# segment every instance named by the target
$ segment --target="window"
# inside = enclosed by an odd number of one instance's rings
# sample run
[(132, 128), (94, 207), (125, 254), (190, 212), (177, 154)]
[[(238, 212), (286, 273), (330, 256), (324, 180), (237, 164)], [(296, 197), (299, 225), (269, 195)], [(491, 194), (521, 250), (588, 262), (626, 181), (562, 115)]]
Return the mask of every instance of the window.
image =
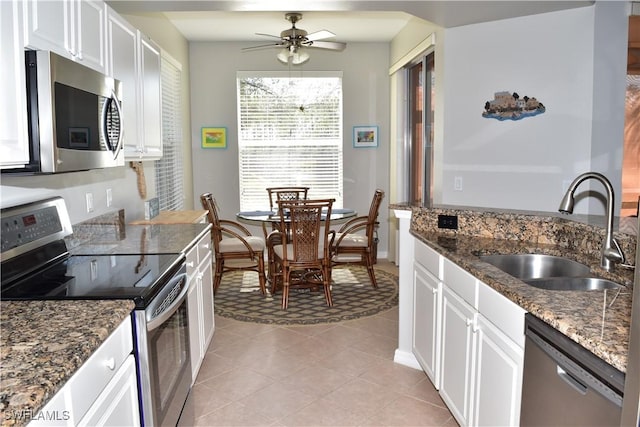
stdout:
[(315, 73), (302, 77), (293, 77), (279, 73), (238, 73), (238, 102), (240, 207), (243, 211), (264, 209), (268, 204), (267, 187), (286, 186), (310, 186), (308, 198), (336, 198), (335, 207), (342, 207), (343, 189), (342, 78), (340, 73)]
[(156, 185), (156, 194), (159, 199), (160, 210), (179, 210), (183, 208), (184, 202), (182, 155), (182, 127), (181, 119), (182, 115), (181, 102), (181, 65), (163, 52), (162, 54), (161, 73), (162, 97), (162, 123), (163, 157), (155, 163)]

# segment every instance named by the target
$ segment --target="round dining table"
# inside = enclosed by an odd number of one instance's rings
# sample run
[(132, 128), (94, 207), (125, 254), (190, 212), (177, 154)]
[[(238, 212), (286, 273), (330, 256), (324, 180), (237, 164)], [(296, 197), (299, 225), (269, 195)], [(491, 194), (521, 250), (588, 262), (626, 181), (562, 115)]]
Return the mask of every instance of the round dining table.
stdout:
[[(239, 221), (253, 225), (261, 225), (270, 223), (277, 224), (281, 223), (281, 219), (277, 212), (265, 210), (257, 210), (255, 211), (245, 211), (239, 212), (235, 215)], [(357, 216), (357, 212), (355, 210), (346, 208), (336, 208), (331, 210), (330, 221), (339, 223)]]

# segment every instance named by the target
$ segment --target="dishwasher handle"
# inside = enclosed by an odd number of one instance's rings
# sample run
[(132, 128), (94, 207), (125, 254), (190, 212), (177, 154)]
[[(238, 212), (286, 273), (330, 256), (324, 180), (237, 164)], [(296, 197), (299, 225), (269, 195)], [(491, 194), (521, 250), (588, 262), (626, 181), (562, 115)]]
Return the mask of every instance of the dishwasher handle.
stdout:
[(583, 395), (586, 395), (588, 387), (581, 382), (560, 366), (560, 365), (556, 365), (556, 371), (558, 376), (566, 383), (579, 393)]

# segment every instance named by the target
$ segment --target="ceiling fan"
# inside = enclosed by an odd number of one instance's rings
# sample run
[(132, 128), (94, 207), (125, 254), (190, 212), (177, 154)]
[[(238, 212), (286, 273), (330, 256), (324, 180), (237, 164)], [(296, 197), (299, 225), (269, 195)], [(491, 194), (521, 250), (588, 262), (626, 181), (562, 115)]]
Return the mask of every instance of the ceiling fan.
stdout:
[(302, 19), (302, 13), (286, 13), (284, 18), (292, 24), (292, 28), (282, 31), (279, 36), (260, 33), (255, 34), (262, 36), (278, 38), (278, 42), (245, 48), (242, 50), (254, 50), (268, 48), (281, 48), (276, 58), (284, 63), (291, 63), (295, 65), (301, 64), (305, 62), (309, 59), (309, 55), (305, 48), (315, 48), (341, 51), (346, 48), (346, 43), (329, 41), (322, 41), (336, 35), (328, 30), (321, 30), (310, 34), (306, 31), (296, 27), (296, 23)]

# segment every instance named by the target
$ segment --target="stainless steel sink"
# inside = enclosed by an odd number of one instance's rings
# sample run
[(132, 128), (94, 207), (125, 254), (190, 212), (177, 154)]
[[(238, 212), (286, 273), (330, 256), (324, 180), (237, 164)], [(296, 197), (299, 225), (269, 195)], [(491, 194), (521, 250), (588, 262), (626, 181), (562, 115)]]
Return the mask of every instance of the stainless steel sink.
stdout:
[(524, 280), (525, 283), (538, 288), (549, 290), (583, 291), (613, 289), (618, 289), (622, 287), (622, 285), (605, 279), (589, 277), (555, 277), (553, 278)]
[(623, 286), (619, 284), (605, 279), (590, 277), (590, 268), (584, 264), (562, 257), (539, 254), (500, 254), (496, 255), (485, 255), (478, 257), (483, 261), (493, 265), (508, 274), (521, 280), (531, 286), (547, 290), (587, 291), (592, 290), (616, 289)]
[(497, 255), (488, 255), (480, 256), (480, 259), (521, 280), (546, 278), (555, 277), (579, 277), (588, 276), (590, 272), (590, 268), (588, 266), (566, 258), (548, 255), (538, 254), (499, 254)]

